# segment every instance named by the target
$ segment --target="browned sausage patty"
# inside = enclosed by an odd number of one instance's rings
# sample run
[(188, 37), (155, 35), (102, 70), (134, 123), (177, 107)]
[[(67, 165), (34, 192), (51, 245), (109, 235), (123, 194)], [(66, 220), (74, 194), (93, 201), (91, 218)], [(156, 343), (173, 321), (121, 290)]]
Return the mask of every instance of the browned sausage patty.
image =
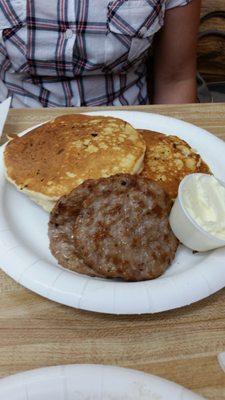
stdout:
[(99, 274), (87, 266), (84, 261), (79, 255), (74, 245), (73, 234), (74, 223), (81, 208), (84, 200), (91, 192), (92, 188), (95, 184), (95, 180), (88, 180), (74, 190), (73, 190), (71, 194), (66, 196), (62, 196), (55, 206), (50, 215), (49, 228), (50, 249), (54, 257), (58, 260), (59, 264), (66, 268), (82, 274), (93, 276), (100, 276)]
[(154, 182), (140, 176), (122, 175), (118, 175), (98, 180), (91, 193), (85, 200), (74, 225), (74, 243), (86, 264), (98, 273), (111, 278), (120, 278), (131, 281), (145, 280), (154, 278), (162, 274), (174, 258), (177, 247), (177, 241), (170, 228), (168, 220), (171, 204), (165, 192)]
[(61, 199), (51, 213), (49, 227), (50, 247), (53, 254), (63, 266), (90, 275), (103, 276), (109, 278), (120, 278), (130, 281), (146, 280), (154, 278), (162, 274), (174, 258), (178, 243), (170, 228), (168, 220), (171, 204), (165, 192), (154, 182), (142, 177), (121, 174), (110, 177), (86, 182)]

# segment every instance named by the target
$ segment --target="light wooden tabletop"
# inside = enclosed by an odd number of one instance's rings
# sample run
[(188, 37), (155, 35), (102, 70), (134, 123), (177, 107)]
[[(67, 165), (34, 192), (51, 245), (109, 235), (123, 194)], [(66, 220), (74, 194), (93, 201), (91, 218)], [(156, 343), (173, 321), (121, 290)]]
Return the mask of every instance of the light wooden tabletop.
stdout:
[[(30, 369), (58, 364), (77, 363), (100, 363), (117, 365), (137, 369), (172, 380), (210, 399), (217, 400), (225, 400), (225, 375), (221, 370), (217, 361), (218, 353), (225, 350), (225, 289), (208, 298), (191, 306), (180, 309), (153, 315), (121, 317), (86, 312), (77, 310), (51, 302), (23, 288), (1, 271), (0, 276), (0, 289), (1, 293), (0, 312), (0, 375), (3, 376)], [(211, 105), (157, 106), (130, 107), (131, 110), (141, 110), (149, 112), (155, 112), (175, 117), (193, 123), (210, 131), (225, 140), (225, 104), (209, 104)], [(5, 128), (5, 133), (16, 133), (59, 114), (78, 111), (74, 109), (52, 109), (30, 110), (11, 110)]]

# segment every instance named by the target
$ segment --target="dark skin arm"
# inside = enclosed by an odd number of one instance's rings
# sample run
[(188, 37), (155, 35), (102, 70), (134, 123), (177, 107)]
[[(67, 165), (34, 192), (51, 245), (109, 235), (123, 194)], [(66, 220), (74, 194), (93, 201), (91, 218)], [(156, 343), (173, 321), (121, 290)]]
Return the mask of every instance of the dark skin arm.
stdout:
[(177, 7), (166, 12), (164, 28), (157, 34), (154, 49), (154, 85), (153, 104), (173, 104), (192, 103), (197, 101), (196, 72), (196, 59), (197, 37), (199, 26), (199, 21), (201, 4), (201, 0), (194, 0), (186, 6)]

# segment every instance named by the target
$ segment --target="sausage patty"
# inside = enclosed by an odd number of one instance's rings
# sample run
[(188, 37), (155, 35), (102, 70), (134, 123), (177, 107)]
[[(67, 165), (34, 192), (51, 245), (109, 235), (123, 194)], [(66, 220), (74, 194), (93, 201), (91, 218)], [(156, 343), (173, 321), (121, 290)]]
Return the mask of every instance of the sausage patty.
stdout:
[(171, 207), (171, 203), (164, 191), (157, 183), (137, 175), (121, 174), (86, 182), (74, 190), (67, 196), (61, 198), (51, 213), (49, 228), (50, 247), (53, 254), (63, 266), (89, 275), (102, 276), (109, 278), (121, 278), (128, 281), (136, 281), (156, 278), (164, 272), (174, 258), (178, 243), (169, 226), (168, 217)]
[(62, 196), (55, 206), (50, 215), (49, 226), (48, 232), (50, 241), (50, 250), (53, 255), (62, 266), (66, 268), (82, 274), (93, 276), (100, 276), (100, 275), (87, 266), (84, 261), (79, 255), (74, 245), (73, 234), (73, 229), (75, 221), (85, 199), (89, 194), (95, 184), (95, 180), (88, 180), (74, 190), (68, 195)]

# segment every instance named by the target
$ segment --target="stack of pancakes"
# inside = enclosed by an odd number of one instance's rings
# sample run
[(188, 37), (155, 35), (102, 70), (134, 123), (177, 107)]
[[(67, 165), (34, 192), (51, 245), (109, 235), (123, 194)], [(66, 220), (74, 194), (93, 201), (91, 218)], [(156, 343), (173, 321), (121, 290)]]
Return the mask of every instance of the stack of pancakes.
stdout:
[(122, 173), (136, 174), (141, 172), (143, 176), (157, 182), (169, 195), (172, 199), (176, 198), (180, 181), (187, 175), (196, 172), (210, 173), (210, 169), (196, 152), (183, 140), (175, 136), (167, 136), (163, 134), (145, 130), (136, 130), (128, 123), (119, 119), (108, 117), (90, 116), (76, 114), (61, 116), (34, 129), (22, 137), (16, 137), (8, 143), (4, 153), (4, 159), (6, 176), (9, 181), (47, 211), (51, 211), (58, 199), (88, 179), (96, 179)]
[(146, 146), (141, 134), (134, 129), (131, 125), (119, 119), (108, 117), (92, 117), (76, 114), (59, 117), (31, 131), (22, 137), (18, 137), (9, 142), (4, 153), (5, 170), (7, 179), (18, 188), (46, 210), (50, 211), (61, 196), (66, 194), (86, 180), (106, 177), (120, 173), (128, 173), (132, 174), (139, 173), (142, 169)]

